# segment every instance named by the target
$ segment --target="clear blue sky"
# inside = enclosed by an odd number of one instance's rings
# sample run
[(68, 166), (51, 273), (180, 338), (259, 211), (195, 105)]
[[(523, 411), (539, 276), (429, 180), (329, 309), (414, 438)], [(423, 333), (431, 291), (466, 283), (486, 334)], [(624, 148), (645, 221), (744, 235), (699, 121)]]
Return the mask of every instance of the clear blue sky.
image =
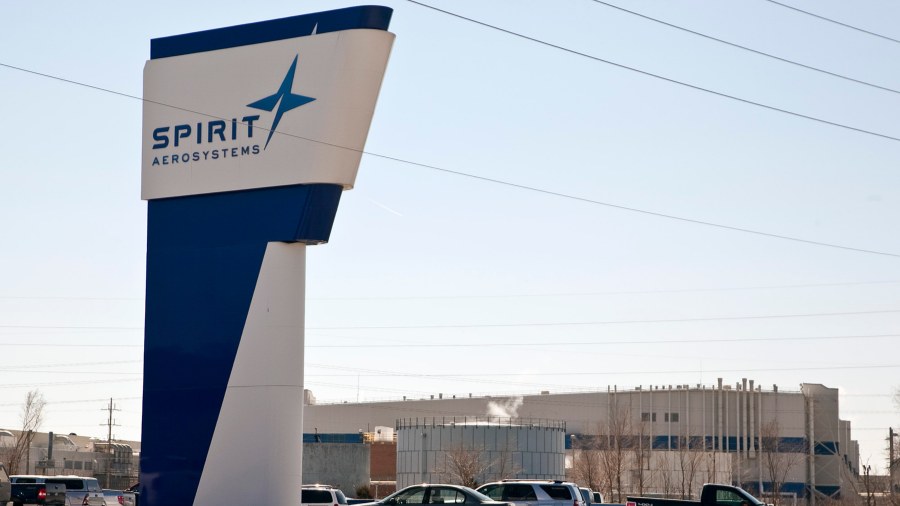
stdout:
[[(745, 377), (789, 391), (806, 382), (841, 388), (840, 408), (862, 446), (862, 463), (883, 467), (886, 429), (900, 420), (890, 395), (900, 382), (900, 141), (832, 126), (738, 101), (518, 38), (403, 1), (386, 1), (395, 11), (391, 27), (397, 38), (355, 188), (344, 195), (330, 243), (308, 250), (307, 385), (321, 401), (370, 400), (429, 395), (557, 392), (653, 384), (735, 382)], [(140, 199), (140, 100), (10, 69), (11, 65), (139, 98), (151, 38), (354, 5), (346, 2), (159, 2), (135, 4), (88, 1), (9, 4), (0, 20), (0, 79), (2, 87), (0, 218), (0, 427), (15, 428), (26, 391), (39, 387), (48, 402), (43, 430), (104, 436), (108, 398), (116, 399), (117, 437), (139, 440), (146, 206)], [(610, 2), (691, 30), (894, 90), (889, 91), (842, 80), (686, 33), (590, 0), (542, 1), (429, 1), (435, 6), (615, 63), (731, 96), (893, 137), (900, 137), (900, 43), (855, 31), (764, 1)], [(789, 0), (797, 7), (899, 40), (900, 5), (887, 1)], [(517, 188), (381, 158), (377, 154), (623, 207), (889, 254), (881, 255), (795, 242), (692, 223)]]

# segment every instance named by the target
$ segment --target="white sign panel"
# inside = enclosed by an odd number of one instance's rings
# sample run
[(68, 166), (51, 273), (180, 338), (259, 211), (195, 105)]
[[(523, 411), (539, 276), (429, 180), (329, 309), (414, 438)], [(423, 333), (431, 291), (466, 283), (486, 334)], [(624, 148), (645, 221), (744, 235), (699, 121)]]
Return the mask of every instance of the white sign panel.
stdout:
[(383, 30), (355, 29), (151, 60), (145, 64), (142, 155), (142, 199), (151, 199), (308, 183), (332, 183), (352, 188), (395, 34)]

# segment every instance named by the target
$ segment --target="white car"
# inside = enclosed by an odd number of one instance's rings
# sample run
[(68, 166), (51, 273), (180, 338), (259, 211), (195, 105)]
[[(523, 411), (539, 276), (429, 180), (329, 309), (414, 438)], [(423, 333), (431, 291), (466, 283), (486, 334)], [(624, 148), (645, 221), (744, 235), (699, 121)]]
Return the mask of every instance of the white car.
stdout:
[(555, 480), (504, 480), (499, 482), (488, 483), (477, 488), (477, 491), (496, 501), (506, 502), (514, 506), (587, 506), (578, 486), (573, 483)]
[(303, 485), (301, 492), (301, 506), (347, 506), (347, 499), (341, 490), (329, 485), (314, 484), (316, 485)]

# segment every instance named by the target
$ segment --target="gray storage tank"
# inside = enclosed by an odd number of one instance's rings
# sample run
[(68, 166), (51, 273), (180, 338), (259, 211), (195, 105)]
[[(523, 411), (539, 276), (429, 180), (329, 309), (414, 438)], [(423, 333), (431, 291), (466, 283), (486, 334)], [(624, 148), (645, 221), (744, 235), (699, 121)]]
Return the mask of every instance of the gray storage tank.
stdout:
[(472, 486), (502, 479), (519, 478), (560, 480), (565, 479), (565, 442), (566, 426), (564, 421), (540, 419), (471, 416), (461, 417), (402, 419), (397, 421), (397, 489), (419, 483), (453, 483)]

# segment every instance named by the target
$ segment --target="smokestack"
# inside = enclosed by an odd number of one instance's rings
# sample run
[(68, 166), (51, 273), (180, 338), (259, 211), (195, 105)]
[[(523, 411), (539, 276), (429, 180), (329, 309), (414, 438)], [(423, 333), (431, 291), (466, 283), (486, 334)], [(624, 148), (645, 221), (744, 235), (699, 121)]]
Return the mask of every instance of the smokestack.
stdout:
[(718, 447), (719, 451), (723, 451), (724, 445), (723, 422), (723, 378), (719, 377), (718, 380), (718, 427), (719, 445)]
[(754, 438), (755, 432), (755, 419), (754, 412), (755, 414), (754, 403), (754, 379), (749, 379), (749, 422), (750, 426), (749, 435), (750, 440), (749, 441), (750, 458), (755, 458), (755, 442)]
[(742, 378), (742, 392), (740, 396), (742, 427), (744, 442), (743, 448), (745, 453), (749, 458), (749, 447), (750, 435), (748, 429), (748, 413), (747, 406), (749, 395), (747, 391), (748, 382), (747, 378)]

